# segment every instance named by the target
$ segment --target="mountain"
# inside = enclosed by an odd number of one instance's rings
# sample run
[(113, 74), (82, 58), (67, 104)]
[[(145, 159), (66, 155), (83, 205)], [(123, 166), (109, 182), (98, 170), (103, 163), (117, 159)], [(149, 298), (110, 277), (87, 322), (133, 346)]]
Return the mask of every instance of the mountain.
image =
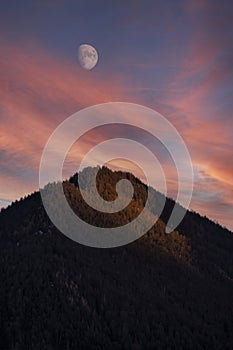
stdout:
[[(175, 202), (166, 198), (166, 205), (160, 218), (151, 230), (137, 241), (122, 247), (107, 249), (90, 248), (72, 241), (59, 232), (50, 221), (44, 210), (39, 192), (36, 192), (0, 211), (0, 350), (11, 350), (132, 349), (229, 349), (233, 350), (233, 236), (231, 232), (197, 213), (188, 212), (176, 231), (169, 234), (165, 234), (165, 226)], [(134, 198), (126, 209), (116, 214), (97, 213), (83, 201), (78, 185), (78, 173), (63, 183), (64, 191), (69, 202), (75, 212), (83, 219), (98, 226), (110, 227), (123, 225), (137, 215), (144, 206), (147, 195), (147, 187), (131, 174), (118, 171), (114, 172), (105, 167), (98, 170), (97, 187), (104, 200), (116, 199), (116, 183), (121, 179), (129, 179), (134, 187)], [(86, 170), (87, 181), (91, 168)]]

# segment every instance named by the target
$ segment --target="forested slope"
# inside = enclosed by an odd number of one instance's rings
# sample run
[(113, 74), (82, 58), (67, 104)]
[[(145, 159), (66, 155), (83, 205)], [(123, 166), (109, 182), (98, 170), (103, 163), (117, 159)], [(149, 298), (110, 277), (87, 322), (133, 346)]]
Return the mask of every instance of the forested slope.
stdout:
[[(229, 231), (193, 212), (188, 212), (177, 230), (169, 234), (165, 234), (165, 224), (175, 203), (168, 198), (161, 218), (147, 234), (135, 242), (122, 247), (109, 249), (99, 249), (83, 246), (70, 240), (59, 232), (50, 221), (45, 212), (41, 201), (40, 194), (36, 192), (0, 212), (0, 350), (53, 349), (185, 349), (233, 349), (233, 326), (233, 236)], [(64, 183), (64, 190), (68, 200), (76, 213), (84, 219), (98, 226), (120, 226), (137, 215), (143, 207), (147, 196), (147, 187), (130, 173), (114, 172), (105, 167), (99, 170), (97, 185), (100, 194), (107, 200), (114, 199), (116, 195), (115, 186), (119, 179), (128, 178), (134, 186), (134, 199), (125, 210), (116, 214), (97, 214), (83, 202), (77, 184), (77, 174)]]

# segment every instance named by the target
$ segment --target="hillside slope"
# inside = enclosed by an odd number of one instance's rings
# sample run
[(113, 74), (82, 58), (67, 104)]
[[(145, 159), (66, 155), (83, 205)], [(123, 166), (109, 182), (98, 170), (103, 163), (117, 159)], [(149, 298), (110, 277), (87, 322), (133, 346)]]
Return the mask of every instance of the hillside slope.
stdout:
[[(229, 231), (193, 212), (188, 212), (177, 230), (169, 234), (165, 234), (165, 225), (174, 204), (169, 198), (160, 219), (145, 236), (133, 243), (123, 247), (108, 249), (97, 249), (79, 245), (58, 232), (46, 215), (41, 201), (40, 194), (36, 192), (0, 212), (0, 349), (6, 350), (47, 349), (183, 349), (233, 349), (233, 335), (231, 330), (233, 322), (233, 236)], [(147, 187), (130, 173), (114, 172), (105, 167), (100, 170), (97, 183), (100, 194), (107, 200), (116, 198), (115, 185), (121, 178), (129, 178), (134, 187), (134, 199), (127, 209), (117, 214), (103, 214), (96, 216), (94, 211), (83, 203), (77, 184), (77, 174), (64, 183), (64, 191), (72, 207), (83, 219), (100, 226), (119, 226), (136, 216), (143, 206), (147, 193)]]

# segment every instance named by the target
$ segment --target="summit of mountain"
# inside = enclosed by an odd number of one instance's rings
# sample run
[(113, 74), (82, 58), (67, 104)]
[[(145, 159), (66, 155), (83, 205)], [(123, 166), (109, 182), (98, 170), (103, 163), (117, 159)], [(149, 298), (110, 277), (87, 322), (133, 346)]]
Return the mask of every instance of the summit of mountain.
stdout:
[[(208, 219), (194, 212), (188, 211), (177, 229), (169, 234), (164, 230), (175, 202), (167, 197), (165, 207), (158, 221), (144, 236), (132, 243), (118, 248), (100, 249), (80, 245), (60, 233), (47, 216), (39, 192), (35, 192), (0, 211), (0, 348), (5, 350), (28, 349), (42, 350), (103, 349), (233, 349), (233, 335), (231, 331), (233, 320), (233, 236), (231, 232)], [(121, 226), (136, 217), (143, 207), (147, 197), (147, 186), (131, 173), (111, 170), (106, 167), (101, 167), (97, 177), (97, 188), (101, 196), (107, 201), (116, 199), (116, 184), (122, 179), (129, 179), (134, 189), (133, 199), (124, 210), (114, 214), (98, 213), (87, 205), (82, 198), (78, 182), (78, 173), (63, 183), (64, 192), (71, 207), (83, 220), (100, 227)], [(86, 185), (88, 190), (88, 175), (93, 169), (89, 167), (86, 171)], [(162, 195), (155, 191), (158, 200)], [(54, 203), (54, 208), (59, 208), (59, 203)]]

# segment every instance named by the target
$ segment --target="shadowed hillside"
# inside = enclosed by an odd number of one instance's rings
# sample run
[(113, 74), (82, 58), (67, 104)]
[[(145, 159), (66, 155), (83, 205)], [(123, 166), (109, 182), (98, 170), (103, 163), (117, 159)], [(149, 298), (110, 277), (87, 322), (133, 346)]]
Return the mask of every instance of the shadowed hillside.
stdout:
[[(59, 232), (50, 221), (45, 212), (41, 201), (40, 194), (37, 192), (0, 211), (0, 349), (21, 350), (113, 349), (233, 349), (233, 335), (231, 330), (233, 322), (233, 237), (229, 231), (196, 213), (188, 212), (179, 227), (170, 234), (165, 234), (165, 226), (174, 205), (172, 200), (166, 199), (166, 205), (160, 218), (151, 230), (140, 239), (123, 247), (108, 249), (99, 249), (83, 246), (70, 240)], [(115, 214), (98, 213), (84, 202), (80, 193), (76, 174), (63, 184), (67, 199), (74, 211), (84, 220), (97, 226), (106, 227), (121, 226), (136, 217), (143, 209), (147, 196), (147, 187), (130, 173), (114, 172), (103, 166), (98, 173), (97, 182), (98, 191), (105, 200), (114, 200), (116, 196), (116, 183), (122, 178), (130, 179), (134, 189), (133, 199), (125, 209)], [(88, 173), (93, 169), (85, 169), (88, 189)], [(55, 210), (62, 210), (58, 203), (54, 203)], [(157, 194), (158, 199), (163, 195)]]

